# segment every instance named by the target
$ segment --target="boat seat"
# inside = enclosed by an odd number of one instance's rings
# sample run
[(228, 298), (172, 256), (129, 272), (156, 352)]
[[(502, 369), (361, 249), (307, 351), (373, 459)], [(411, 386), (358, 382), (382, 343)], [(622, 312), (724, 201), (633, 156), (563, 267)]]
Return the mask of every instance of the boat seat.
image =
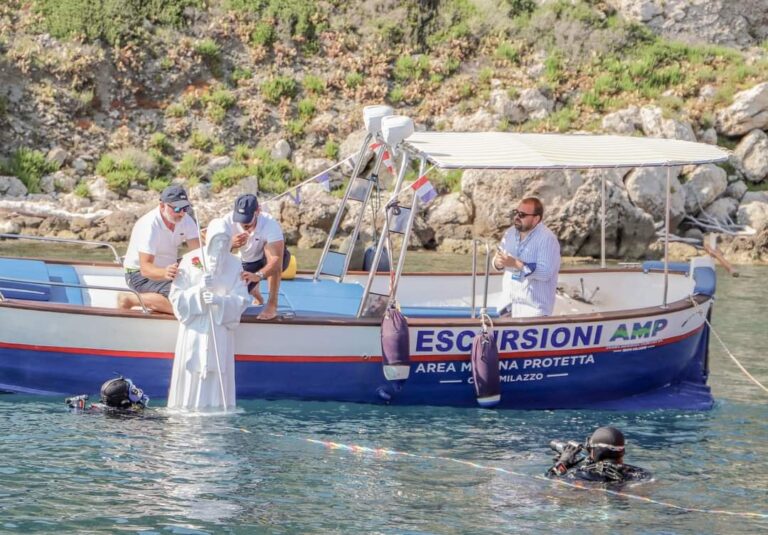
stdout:
[[(67, 303), (79, 305), (84, 305), (82, 289), (74, 287), (69, 287), (51, 286), (50, 289), (51, 294), (50, 301), (54, 302)], [(48, 264), (47, 268), (49, 275), (49, 280), (53, 282), (59, 282), (77, 284), (81, 284), (80, 280), (75, 270), (72, 266), (59, 264)]]
[(0, 291), (5, 298), (36, 301), (51, 301), (51, 287), (45, 285), (7, 280), (3, 278), (48, 281), (49, 277), (48, 270), (44, 261), (21, 259), (0, 258)]
[[(341, 283), (329, 280), (320, 280), (314, 281), (310, 279), (298, 278), (291, 280), (282, 280), (278, 300), (278, 314), (292, 314), (302, 317), (316, 317), (327, 316), (350, 317), (356, 316), (363, 291), (362, 287), (356, 283)], [(261, 310), (262, 306), (252, 306), (246, 310), (245, 315), (251, 315), (258, 314)], [(268, 300), (268, 281), (263, 281), (260, 287), (263, 297)]]

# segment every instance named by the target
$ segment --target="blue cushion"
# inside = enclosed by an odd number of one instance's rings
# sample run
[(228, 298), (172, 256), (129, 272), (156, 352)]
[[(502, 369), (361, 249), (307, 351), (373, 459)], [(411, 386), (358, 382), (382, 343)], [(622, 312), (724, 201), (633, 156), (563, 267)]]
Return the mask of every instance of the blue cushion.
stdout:
[(0, 291), (6, 298), (39, 301), (50, 301), (50, 286), (31, 283), (8, 281), (3, 278), (48, 281), (49, 277), (48, 271), (44, 262), (37, 260), (16, 259), (0, 258)]
[[(685, 262), (669, 262), (669, 271), (672, 272), (688, 274), (690, 269), (689, 263)], [(642, 268), (645, 273), (647, 273), (651, 270), (664, 270), (664, 261), (646, 261), (642, 263)]]
[[(471, 318), (471, 307), (467, 306), (444, 306), (438, 307), (416, 306), (403, 306), (400, 311), (407, 317), (428, 317), (451, 318)], [(487, 312), (488, 316), (496, 318), (499, 317), (499, 311), (494, 307), (488, 307)], [(477, 309), (479, 315), (479, 306)]]
[(710, 267), (704, 266), (694, 268), (693, 273), (693, 277), (695, 282), (694, 295), (699, 295), (714, 296), (716, 288), (716, 275), (715, 270)]
[[(50, 286), (51, 295), (50, 300), (54, 302), (70, 303), (80, 305), (84, 304), (82, 292), (81, 288), (71, 287)], [(49, 275), (49, 280), (53, 282), (60, 282), (77, 284), (81, 284), (80, 280), (74, 268), (68, 265), (54, 264), (48, 264), (47, 267)]]

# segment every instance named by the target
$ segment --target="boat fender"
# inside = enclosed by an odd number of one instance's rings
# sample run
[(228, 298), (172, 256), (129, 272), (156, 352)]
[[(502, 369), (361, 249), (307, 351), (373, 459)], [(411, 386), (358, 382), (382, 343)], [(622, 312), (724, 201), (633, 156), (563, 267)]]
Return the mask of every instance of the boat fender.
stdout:
[(500, 401), (501, 396), (499, 358), (495, 338), (491, 332), (481, 332), (474, 336), (471, 355), (472, 372), (476, 396), (479, 405), (483, 407), (495, 407)]
[(405, 381), (410, 375), (410, 348), (408, 324), (404, 315), (395, 306), (390, 306), (385, 312), (381, 328), (381, 339), (383, 374), (388, 381)]
[[(371, 245), (364, 251), (363, 266), (363, 271), (371, 272), (376, 250), (376, 246)], [(390, 259), (388, 250), (384, 247), (379, 260), (377, 272), (390, 272)]]

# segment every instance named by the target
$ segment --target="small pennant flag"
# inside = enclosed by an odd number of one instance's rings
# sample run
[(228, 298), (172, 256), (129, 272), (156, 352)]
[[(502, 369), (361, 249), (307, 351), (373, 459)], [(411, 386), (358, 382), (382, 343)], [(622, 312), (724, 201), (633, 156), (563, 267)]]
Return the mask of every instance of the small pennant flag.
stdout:
[(383, 157), (382, 162), (389, 172), (394, 175), (394, 167), (393, 160), (389, 152), (385, 150), (383, 154)]
[(322, 186), (325, 191), (329, 192), (331, 188), (330, 187), (330, 176), (326, 171), (314, 179)]
[(292, 195), (289, 191), (287, 194), (296, 205), (300, 204), (301, 200), (300, 194), (301, 190), (300, 186), (296, 188), (295, 195)]
[(411, 187), (420, 200), (422, 204), (427, 204), (437, 196), (437, 193), (426, 176), (422, 176), (412, 184)]
[(375, 142), (370, 145), (370, 150), (375, 150), (381, 146), (383, 144), (381, 143)]

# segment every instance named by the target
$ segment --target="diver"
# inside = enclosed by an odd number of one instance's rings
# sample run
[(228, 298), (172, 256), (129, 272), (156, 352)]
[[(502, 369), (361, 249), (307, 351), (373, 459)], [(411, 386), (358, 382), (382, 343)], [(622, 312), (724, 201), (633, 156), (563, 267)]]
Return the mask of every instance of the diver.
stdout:
[(135, 385), (130, 379), (120, 376), (103, 383), (100, 390), (100, 403), (96, 403), (86, 406), (89, 396), (85, 394), (67, 398), (65, 402), (69, 408), (77, 412), (97, 412), (126, 415), (141, 415), (149, 402), (149, 397), (144, 394), (143, 390)]
[[(547, 470), (546, 475), (550, 477), (562, 477), (572, 479), (609, 483), (621, 483), (647, 480), (652, 477), (650, 472), (642, 468), (624, 463), (623, 459), (625, 451), (625, 438), (621, 431), (613, 427), (599, 427), (591, 436), (587, 438), (584, 445), (571, 441), (567, 443), (552, 441), (549, 446), (558, 453), (554, 458), (555, 464)], [(587, 452), (586, 456), (580, 455), (583, 449)]]

